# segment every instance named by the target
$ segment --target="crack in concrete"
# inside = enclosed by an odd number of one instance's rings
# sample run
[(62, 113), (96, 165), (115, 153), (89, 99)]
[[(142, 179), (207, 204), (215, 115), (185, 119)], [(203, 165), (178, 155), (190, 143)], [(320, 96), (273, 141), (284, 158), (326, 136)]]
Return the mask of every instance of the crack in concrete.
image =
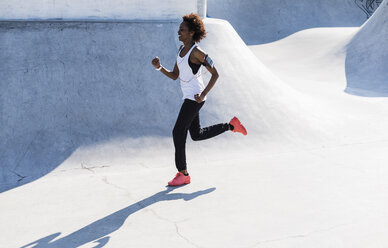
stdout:
[[(108, 177), (106, 176), (101, 176), (101, 180), (106, 184), (120, 190), (125, 192), (125, 194), (129, 199), (131, 195), (127, 189), (119, 186), (108, 181)], [(111, 166), (96, 166), (88, 167), (83, 164), (85, 163), (81, 163), (81, 169), (83, 169), (87, 170), (91, 172), (95, 175), (96, 175), (96, 172), (92, 169), (97, 169), (109, 167)]]
[(81, 168), (75, 168), (63, 169), (58, 172), (65, 172), (75, 170), (88, 170), (94, 173), (95, 175), (95, 172), (91, 169), (96, 169), (107, 168), (111, 166), (106, 165), (100, 166), (96, 166), (88, 167), (81, 163)]
[(20, 166), (20, 165), (22, 161), (23, 161), (27, 154), (31, 149), (33, 142), (40, 136), (42, 131), (38, 131), (31, 140), (27, 146), (27, 147), (24, 152), (23, 152), (21, 156), (19, 156), (18, 161), (17, 159), (16, 166), (12, 169), (15, 170)]
[(81, 164), (81, 168), (84, 169), (85, 169), (93, 173), (94, 174), (96, 174), (95, 171), (91, 170), (95, 168), (96, 167), (89, 167), (85, 166), (82, 162)]
[[(131, 196), (131, 195), (127, 189), (119, 186), (108, 181), (108, 177), (106, 176), (101, 176), (101, 180), (106, 184), (120, 190), (125, 192), (126, 197), (130, 198)], [(81, 169), (83, 169), (87, 170), (91, 172), (95, 175), (96, 175), (96, 172), (92, 169), (97, 169), (109, 167), (111, 166), (98, 166), (88, 167), (81, 163)]]
[(187, 219), (180, 221), (172, 221), (166, 218), (162, 217), (156, 213), (156, 211), (152, 209), (145, 209), (145, 211), (149, 211), (155, 216), (159, 219), (170, 223), (174, 225), (175, 226), (176, 234), (181, 238), (187, 242), (189, 244), (195, 247), (200, 248), (206, 248), (204, 247), (199, 245), (193, 242), (182, 234), (179, 230), (179, 228), (178, 224), (184, 222), (188, 220), (189, 219)]
[(21, 175), (14, 171), (10, 171), (19, 177), (18, 181), (17, 179), (18, 183), (28, 177), (29, 176), (25, 176)]
[[(69, 169), (69, 170), (73, 170), (84, 169), (89, 171), (93, 173), (93, 174), (97, 174), (96, 173), (93, 169), (99, 169), (111, 167), (106, 165), (98, 166), (87, 166), (83, 163), (81, 163), (81, 168), (79, 168)], [(68, 170), (61, 170), (61, 172), (65, 172), (68, 171)]]
[(204, 248), (206, 247), (200, 246), (198, 245), (193, 242), (187, 238), (188, 237), (183, 236), (179, 230), (178, 222), (174, 222), (174, 223), (176, 230), (177, 235), (181, 237), (183, 239), (188, 243), (194, 246), (195, 247), (200, 248)]
[(247, 247), (248, 248), (253, 247), (251, 248), (259, 247), (263, 244), (271, 243), (276, 242), (284, 241), (284, 240), (300, 238), (304, 238), (309, 235), (305, 235), (301, 234), (302, 235), (294, 235), (281, 238), (268, 240), (259, 241), (259, 242), (251, 246)]
[(115, 188), (125, 192), (125, 194), (129, 199), (131, 195), (127, 189), (119, 186), (108, 181), (108, 180), (107, 176), (103, 176), (102, 179), (102, 181), (108, 185), (115, 187)]
[(351, 223), (346, 223), (335, 225), (334, 226), (323, 229), (320, 229), (309, 232), (305, 234), (294, 235), (288, 236), (281, 238), (274, 239), (270, 240), (265, 240), (258, 242), (255, 244), (245, 248), (250, 248), (250, 247), (254, 248), (255, 247), (257, 248), (261, 246), (262, 244), (267, 243), (278, 242), (290, 239), (303, 238), (305, 238), (311, 235), (324, 232), (327, 232), (337, 228), (340, 227), (352, 224), (355, 222), (349, 222)]
[[(144, 209), (144, 211), (149, 211), (157, 218), (161, 220), (165, 221), (174, 225), (175, 226), (176, 234), (181, 238), (187, 242), (189, 244), (197, 248), (206, 248), (198, 245), (193, 242), (182, 234), (181, 233), (179, 230), (179, 228), (178, 224), (184, 222), (188, 220), (189, 219), (185, 219), (181, 221), (172, 221), (168, 219), (163, 217), (156, 213), (156, 211), (150, 208), (148, 208), (139, 202), (137, 204), (139, 205), (141, 209)], [(158, 201), (153, 198), (152, 197), (152, 201), (156, 202)]]
[(147, 169), (151, 168), (143, 163), (139, 163), (139, 165)]

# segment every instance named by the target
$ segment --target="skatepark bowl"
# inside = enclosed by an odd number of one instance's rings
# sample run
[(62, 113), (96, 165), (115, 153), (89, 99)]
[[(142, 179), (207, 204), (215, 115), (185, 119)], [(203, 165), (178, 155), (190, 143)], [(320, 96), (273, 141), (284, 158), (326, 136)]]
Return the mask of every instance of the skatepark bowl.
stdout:
[[(388, 63), (388, 0), (329, 0), (325, 1), (259, 0), (196, 0), (178, 1), (137, 0), (66, 1), (0, 1), (0, 247), (13, 248), (51, 247), (60, 248), (140, 247), (323, 248), (387, 248), (388, 202)], [(188, 168), (193, 182), (181, 187), (165, 187), (176, 173), (172, 132), (182, 101), (180, 82), (171, 80), (152, 67), (151, 61), (157, 55), (165, 68), (173, 70), (180, 44), (177, 33), (183, 14), (198, 13), (203, 20), (208, 35), (198, 44), (215, 62), (219, 77), (200, 113), (201, 126), (226, 123), (236, 115), (248, 130), (248, 136), (228, 131), (210, 140), (195, 142), (188, 136), (186, 147)], [(206, 84), (211, 74), (203, 68), (202, 75)]]

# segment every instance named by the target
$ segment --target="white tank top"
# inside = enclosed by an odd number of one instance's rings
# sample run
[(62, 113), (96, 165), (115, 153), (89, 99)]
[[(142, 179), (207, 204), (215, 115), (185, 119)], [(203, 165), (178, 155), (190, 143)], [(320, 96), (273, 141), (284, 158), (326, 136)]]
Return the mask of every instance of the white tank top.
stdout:
[[(194, 75), (190, 66), (189, 65), (189, 58), (192, 51), (198, 44), (194, 44), (184, 57), (180, 57), (180, 53), (184, 47), (179, 50), (177, 57), (177, 65), (179, 69), (179, 77), (181, 85), (181, 89), (183, 94), (183, 99), (189, 99), (195, 101), (194, 95), (203, 93), (202, 92), (205, 88), (201, 74), (202, 74), (202, 64), (197, 73)], [(206, 96), (205, 98), (204, 100), (206, 100)]]

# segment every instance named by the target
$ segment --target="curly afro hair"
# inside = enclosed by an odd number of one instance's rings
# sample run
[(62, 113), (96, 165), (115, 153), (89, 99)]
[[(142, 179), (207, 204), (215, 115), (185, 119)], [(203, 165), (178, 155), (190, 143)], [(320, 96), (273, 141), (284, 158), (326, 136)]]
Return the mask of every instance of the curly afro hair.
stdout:
[(206, 37), (206, 31), (203, 23), (201, 19), (198, 14), (191, 13), (191, 14), (184, 15), (182, 18), (184, 22), (188, 25), (189, 31), (193, 31), (195, 32), (193, 36), (193, 41), (197, 43), (201, 40)]

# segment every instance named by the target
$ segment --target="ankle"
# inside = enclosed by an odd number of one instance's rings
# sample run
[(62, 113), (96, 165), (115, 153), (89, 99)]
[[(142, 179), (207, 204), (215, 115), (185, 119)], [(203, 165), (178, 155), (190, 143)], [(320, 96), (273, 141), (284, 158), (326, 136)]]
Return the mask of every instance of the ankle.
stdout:
[(183, 171), (179, 171), (186, 176), (188, 176), (190, 174), (186, 171), (188, 170), (181, 170)]

